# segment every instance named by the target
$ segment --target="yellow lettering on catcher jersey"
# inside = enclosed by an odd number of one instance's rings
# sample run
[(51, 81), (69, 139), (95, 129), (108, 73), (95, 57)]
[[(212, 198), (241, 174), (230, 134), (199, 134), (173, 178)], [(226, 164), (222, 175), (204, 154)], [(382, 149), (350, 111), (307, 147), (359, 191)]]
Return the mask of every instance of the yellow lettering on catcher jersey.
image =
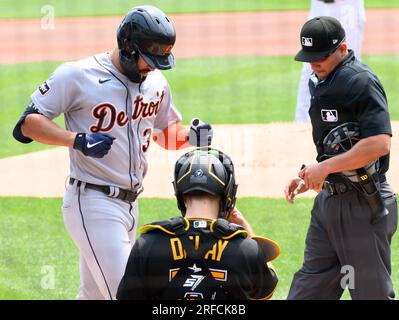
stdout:
[(209, 259), (217, 261), (220, 261), (223, 253), (228, 243), (228, 241), (226, 240), (218, 240), (218, 242), (214, 244), (210, 250), (205, 254), (205, 259)]
[(185, 254), (182, 244), (179, 238), (175, 237), (177, 238), (171, 238), (170, 241), (173, 257), (174, 260), (179, 260), (184, 258)]
[[(223, 253), (228, 243), (228, 240), (218, 240), (218, 242), (214, 244), (210, 250), (206, 253), (204, 258), (216, 261), (220, 261)], [(186, 250), (184, 249), (180, 239), (177, 237), (170, 239), (170, 243), (173, 257), (174, 260), (180, 260), (186, 258), (187, 256)], [(195, 251), (199, 249), (200, 236), (194, 236), (189, 236), (189, 239), (194, 242)]]
[(194, 241), (194, 245), (196, 251), (197, 250), (199, 249), (199, 244), (200, 238), (197, 234), (196, 236), (189, 236), (189, 240)]

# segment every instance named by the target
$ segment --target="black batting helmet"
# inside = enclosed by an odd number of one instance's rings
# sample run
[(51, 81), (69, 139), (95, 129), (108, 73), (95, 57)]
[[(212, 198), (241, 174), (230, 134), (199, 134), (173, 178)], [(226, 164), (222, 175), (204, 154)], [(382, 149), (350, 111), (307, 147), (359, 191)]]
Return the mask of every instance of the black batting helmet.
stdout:
[(173, 184), (178, 205), (178, 207), (184, 217), (187, 209), (182, 196), (193, 193), (204, 192), (213, 195), (217, 195), (221, 196), (221, 216), (226, 219), (235, 205), (237, 188), (237, 184), (235, 182), (234, 167), (230, 157), (216, 149), (206, 147), (204, 148), (197, 148), (192, 151), (185, 154), (178, 159), (175, 165), (174, 178)]
[(176, 36), (175, 30), (171, 22), (165, 14), (156, 7), (147, 5), (135, 7), (131, 9), (121, 23), (118, 29), (117, 34), (118, 47), (122, 54), (131, 57), (136, 53), (140, 54), (146, 62), (151, 67), (163, 70), (173, 68), (175, 64), (175, 60), (171, 50), (175, 42)]

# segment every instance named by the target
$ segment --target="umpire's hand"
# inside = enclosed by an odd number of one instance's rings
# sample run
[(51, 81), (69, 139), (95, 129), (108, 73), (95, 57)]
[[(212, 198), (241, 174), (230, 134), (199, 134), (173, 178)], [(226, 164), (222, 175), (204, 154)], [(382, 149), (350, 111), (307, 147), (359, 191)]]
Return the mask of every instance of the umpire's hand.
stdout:
[(292, 204), (296, 195), (303, 193), (309, 190), (309, 188), (305, 186), (305, 183), (303, 179), (299, 178), (294, 178), (290, 180), (286, 186), (284, 191), (285, 197), (287, 201), (288, 202)]
[(98, 133), (90, 134), (82, 133), (78, 133), (75, 138), (73, 148), (78, 150), (82, 152), (86, 156), (97, 158), (102, 158), (108, 153), (115, 138), (107, 134)]

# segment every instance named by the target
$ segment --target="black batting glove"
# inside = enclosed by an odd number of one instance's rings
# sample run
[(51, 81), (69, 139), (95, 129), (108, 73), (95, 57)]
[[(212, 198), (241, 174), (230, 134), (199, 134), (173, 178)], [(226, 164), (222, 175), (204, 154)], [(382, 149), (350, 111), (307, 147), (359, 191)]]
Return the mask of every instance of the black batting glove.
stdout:
[(191, 122), (191, 126), (189, 132), (189, 143), (193, 146), (198, 147), (202, 147), (211, 145), (213, 136), (213, 131), (212, 127), (209, 123), (205, 123), (200, 120), (201, 119), (194, 118)]
[(97, 158), (102, 158), (108, 153), (115, 138), (107, 134), (98, 133), (90, 134), (82, 133), (78, 133), (75, 138), (73, 148), (78, 150), (82, 152), (86, 156)]

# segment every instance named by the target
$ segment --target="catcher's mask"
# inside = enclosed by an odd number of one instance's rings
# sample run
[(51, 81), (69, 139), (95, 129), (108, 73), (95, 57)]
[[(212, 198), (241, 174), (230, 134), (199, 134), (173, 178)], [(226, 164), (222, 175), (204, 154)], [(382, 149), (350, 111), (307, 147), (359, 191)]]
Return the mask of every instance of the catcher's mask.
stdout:
[(186, 213), (186, 206), (183, 199), (183, 195), (194, 194), (200, 192), (204, 192), (213, 195), (217, 195), (221, 196), (220, 217), (227, 219), (236, 202), (236, 193), (238, 185), (235, 182), (234, 167), (230, 157), (219, 150), (207, 147), (202, 148), (197, 148), (185, 154), (178, 159), (175, 165), (174, 178), (173, 184), (177, 201), (178, 207), (184, 217)]
[(146, 63), (154, 68), (164, 70), (173, 68), (175, 64), (175, 60), (171, 50), (173, 48), (176, 38), (175, 30), (171, 22), (165, 14), (156, 7), (150, 5), (135, 7), (130, 10), (121, 23), (117, 31), (117, 38), (119, 53), (120, 63), (126, 74), (133, 82), (138, 82), (141, 80), (137, 68), (137, 61), (138, 55), (142, 56)]
[(318, 146), (321, 149), (319, 153), (320, 154), (319, 159), (321, 161), (345, 152), (351, 149), (360, 139), (360, 130), (358, 124), (355, 122), (348, 122), (336, 127), (331, 130), (319, 141)]
[[(319, 150), (319, 154), (322, 154), (318, 158), (319, 161), (322, 161), (326, 159), (348, 151), (361, 139), (360, 134), (360, 129), (358, 123), (354, 122), (348, 122), (336, 127), (331, 130), (319, 141), (318, 146)], [(379, 170), (379, 160), (377, 159), (370, 163), (366, 166), (364, 168), (370, 175), (374, 173)], [(359, 178), (356, 170), (350, 170), (348, 171), (344, 171), (341, 173), (353, 182), (359, 182)]]

